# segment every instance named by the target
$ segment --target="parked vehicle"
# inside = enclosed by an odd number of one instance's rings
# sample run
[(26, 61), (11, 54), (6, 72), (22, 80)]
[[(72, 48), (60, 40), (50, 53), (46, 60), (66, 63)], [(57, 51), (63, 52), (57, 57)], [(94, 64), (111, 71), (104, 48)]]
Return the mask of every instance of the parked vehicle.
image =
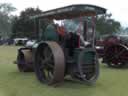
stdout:
[[(108, 36), (102, 40), (102, 44), (103, 48), (102, 51), (103, 53), (101, 57), (103, 58), (103, 62), (109, 66), (110, 67), (119, 68), (126, 67), (128, 65), (127, 61), (128, 63), (128, 35), (110, 35)], [(100, 56), (102, 54), (97, 50), (97, 53), (98, 51)]]
[(28, 38), (15, 38), (14, 40), (14, 44), (18, 46), (19, 45), (25, 45), (28, 40)]

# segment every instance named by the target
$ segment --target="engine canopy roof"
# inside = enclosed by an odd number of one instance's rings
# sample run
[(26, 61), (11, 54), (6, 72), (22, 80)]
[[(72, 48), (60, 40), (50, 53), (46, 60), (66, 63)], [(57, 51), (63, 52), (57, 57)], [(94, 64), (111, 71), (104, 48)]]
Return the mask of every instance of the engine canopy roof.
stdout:
[(50, 19), (54, 19), (58, 20), (67, 19), (76, 18), (82, 16), (93, 16), (101, 14), (105, 14), (106, 13), (106, 9), (98, 6), (85, 4), (79, 4), (75, 5), (72, 5), (64, 7), (58, 8), (48, 11), (46, 11), (39, 15), (31, 16), (30, 19), (45, 19), (43, 18)]

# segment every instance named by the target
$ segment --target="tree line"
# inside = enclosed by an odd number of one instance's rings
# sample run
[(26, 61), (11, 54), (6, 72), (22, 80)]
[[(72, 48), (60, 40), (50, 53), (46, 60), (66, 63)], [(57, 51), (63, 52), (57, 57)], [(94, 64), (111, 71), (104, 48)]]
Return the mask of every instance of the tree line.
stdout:
[[(5, 37), (15, 38), (18, 37), (23, 37), (34, 38), (35, 35), (34, 30), (35, 32), (34, 27), (34, 22), (30, 20), (28, 20), (30, 16), (37, 15), (37, 14), (41, 14), (43, 11), (41, 9), (37, 8), (26, 8), (25, 10), (21, 11), (19, 16), (13, 16), (11, 13), (15, 11), (16, 9), (15, 7), (8, 3), (3, 3), (1, 4), (0, 5), (0, 18), (1, 16), (0, 21), (0, 36)], [(96, 20), (96, 28), (97, 36), (99, 37), (103, 35), (110, 34), (114, 34), (120, 31), (121, 31), (121, 26), (120, 22), (117, 21), (111, 18), (111, 15), (107, 15), (109, 14), (106, 15), (98, 16)]]
[(10, 4), (10, 3), (0, 3), (0, 38), (2, 36), (6, 38), (11, 35), (12, 22), (13, 16), (10, 14), (17, 9), (14, 7)]

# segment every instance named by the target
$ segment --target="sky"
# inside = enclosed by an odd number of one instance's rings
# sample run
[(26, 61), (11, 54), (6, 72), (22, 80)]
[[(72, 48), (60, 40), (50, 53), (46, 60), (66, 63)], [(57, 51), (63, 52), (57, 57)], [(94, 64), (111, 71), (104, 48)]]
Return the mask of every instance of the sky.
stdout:
[(34, 8), (38, 7), (42, 10), (44, 11), (56, 8), (61, 7), (68, 5), (75, 4), (91, 4), (100, 6), (105, 8), (109, 11), (106, 12), (111, 13), (112, 13), (112, 18), (120, 22), (121, 22), (121, 23), (124, 27), (128, 27), (128, 1), (126, 0), (0, 0), (0, 3), (11, 3), (15, 8), (16, 6), (17, 10), (14, 14), (18, 14), (17, 15), (23, 10), (26, 8), (30, 7), (34, 7)]

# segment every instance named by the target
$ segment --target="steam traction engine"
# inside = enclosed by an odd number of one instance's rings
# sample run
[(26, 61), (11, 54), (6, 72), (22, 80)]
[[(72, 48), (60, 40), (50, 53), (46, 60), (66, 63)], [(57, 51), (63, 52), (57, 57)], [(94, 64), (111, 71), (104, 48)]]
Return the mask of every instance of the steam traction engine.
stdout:
[(107, 37), (103, 40), (104, 48), (103, 62), (105, 63), (110, 67), (120, 68), (122, 67), (126, 67), (126, 66), (128, 63), (128, 36), (126, 35), (112, 35)]
[[(34, 70), (39, 81), (43, 83), (49, 84), (51, 85), (59, 83), (63, 81), (65, 76), (68, 75), (77, 80), (89, 83), (93, 83), (97, 80), (99, 72), (99, 67), (97, 55), (95, 48), (95, 19), (97, 15), (105, 14), (106, 10), (106, 9), (97, 6), (89, 5), (73, 5), (65, 7), (64, 7), (44, 12), (40, 15), (37, 15), (29, 18), (35, 22), (35, 28), (37, 35), (37, 42), (30, 47), (21, 48), (18, 50), (17, 63), (19, 70), (23, 72), (30, 71)], [(63, 24), (56, 24), (52, 21), (54, 20), (63, 20)], [(42, 22), (47, 20), (51, 21), (51, 22), (46, 25)]]

